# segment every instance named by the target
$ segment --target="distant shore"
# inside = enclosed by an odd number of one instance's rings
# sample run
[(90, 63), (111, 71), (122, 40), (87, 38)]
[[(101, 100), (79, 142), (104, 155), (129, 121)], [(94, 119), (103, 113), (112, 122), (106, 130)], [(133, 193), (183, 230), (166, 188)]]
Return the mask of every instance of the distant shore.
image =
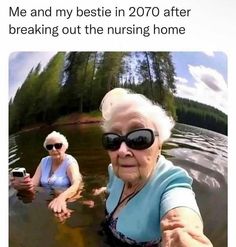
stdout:
[(101, 115), (97, 112), (94, 112), (90, 113), (74, 113), (60, 117), (54, 122), (51, 124), (50, 125), (45, 123), (39, 123), (25, 127), (18, 132), (25, 132), (37, 129), (45, 128), (51, 126), (74, 125), (72, 124), (82, 124), (99, 123), (103, 120), (102, 119)]

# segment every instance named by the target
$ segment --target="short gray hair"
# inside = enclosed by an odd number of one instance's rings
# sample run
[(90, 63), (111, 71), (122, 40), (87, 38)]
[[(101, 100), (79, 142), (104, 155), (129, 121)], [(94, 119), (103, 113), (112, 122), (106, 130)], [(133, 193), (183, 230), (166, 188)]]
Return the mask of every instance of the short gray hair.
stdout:
[(164, 109), (158, 104), (150, 100), (142, 94), (138, 94), (126, 89), (120, 88), (115, 88), (107, 93), (104, 97), (101, 103), (100, 108), (103, 118), (103, 122), (102, 127), (105, 132), (110, 130), (112, 123), (112, 119), (114, 114), (118, 108), (125, 107), (134, 106), (136, 112), (146, 119), (150, 120), (153, 124), (155, 129), (159, 134), (159, 140), (161, 145), (167, 140), (168, 140), (171, 134), (171, 129), (174, 127), (175, 123), (172, 117), (168, 115)]
[(67, 149), (69, 145), (67, 140), (65, 136), (62, 134), (58, 132), (54, 131), (53, 130), (50, 134), (49, 133), (45, 139), (45, 140), (43, 145), (45, 149), (46, 148), (47, 142), (49, 139), (55, 138), (59, 138), (61, 142), (66, 148)]

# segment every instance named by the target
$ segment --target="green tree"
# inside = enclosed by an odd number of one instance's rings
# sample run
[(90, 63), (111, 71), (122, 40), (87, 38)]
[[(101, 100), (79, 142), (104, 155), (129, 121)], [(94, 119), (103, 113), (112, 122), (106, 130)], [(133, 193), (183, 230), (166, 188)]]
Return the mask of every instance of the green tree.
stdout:
[(175, 106), (173, 94), (175, 92), (174, 67), (170, 53), (164, 52), (68, 52), (70, 53), (59, 52), (52, 58), (42, 72), (40, 64), (35, 68), (31, 70), (23, 84), (18, 90), (14, 99), (9, 102), (10, 122), (11, 129), (18, 130), (29, 124), (42, 122), (45, 123), (51, 123), (58, 117), (73, 112), (87, 112), (98, 109), (101, 100), (108, 91), (115, 87), (125, 87), (137, 92), (144, 94), (149, 98), (158, 102), (175, 117)]
[(107, 92), (113, 88), (118, 87), (120, 86), (120, 82), (122, 75), (124, 71), (124, 59), (127, 54), (128, 53), (122, 52), (105, 52), (103, 55), (97, 70), (96, 77), (96, 85), (99, 99), (103, 99), (102, 98), (105, 94)]
[(176, 118), (175, 106), (174, 102), (174, 98), (173, 93), (174, 95), (176, 89), (174, 75), (175, 77), (175, 71), (170, 52), (138, 52), (137, 55), (138, 60), (137, 64), (138, 84), (137, 90), (141, 93), (145, 94), (148, 97), (153, 100), (158, 102), (161, 105), (175, 118)]
[(64, 63), (64, 59), (65, 53), (63, 52), (58, 52), (49, 62), (46, 67), (41, 73), (37, 81), (37, 85), (35, 87), (35, 94), (31, 96), (35, 99), (31, 109), (31, 114), (35, 116), (35, 120), (41, 122), (51, 123), (56, 118), (58, 109), (57, 104), (58, 95), (60, 90), (60, 85)]
[(89, 82), (92, 80), (94, 71), (92, 69), (90, 65), (90, 59), (93, 53), (91, 52), (71, 52), (67, 55), (66, 64), (64, 71), (64, 75), (65, 79), (64, 84), (61, 90), (60, 97), (62, 100), (60, 105), (62, 112), (67, 113), (75, 111), (83, 112), (85, 97), (86, 94), (89, 90)]
[(178, 121), (178, 122), (187, 124), (200, 127), (218, 132), (227, 135), (227, 115), (220, 111), (210, 106), (197, 102), (187, 99), (179, 98), (175, 98), (176, 110)]
[(154, 94), (156, 97), (155, 99), (175, 118), (176, 118), (176, 111), (174, 103), (174, 95), (173, 95), (176, 91), (175, 78), (174, 80), (175, 72), (174, 66), (173, 64), (171, 54), (168, 52), (150, 52), (150, 56), (152, 59), (152, 64), (153, 70), (155, 74), (155, 81), (153, 89), (154, 89)]
[(12, 99), (9, 104), (9, 111), (10, 119), (9, 117), (10, 125), (10, 131), (17, 129), (15, 130), (17, 130), (24, 127), (24, 126), (30, 122), (28, 116), (29, 118), (28, 114), (33, 103), (33, 94), (34, 88), (39, 76), (40, 67), (40, 63), (35, 69), (32, 68), (21, 87), (17, 90), (17, 91), (13, 101)]

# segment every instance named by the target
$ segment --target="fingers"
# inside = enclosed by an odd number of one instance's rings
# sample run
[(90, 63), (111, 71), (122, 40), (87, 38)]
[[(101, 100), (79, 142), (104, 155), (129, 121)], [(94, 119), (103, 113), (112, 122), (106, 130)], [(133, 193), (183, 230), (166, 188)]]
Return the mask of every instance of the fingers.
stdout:
[(57, 218), (60, 223), (64, 223), (67, 218), (69, 218), (63, 213), (54, 213), (54, 214)]
[(92, 191), (92, 195), (96, 196), (99, 195), (99, 190), (97, 189), (93, 189)]
[(32, 190), (33, 186), (34, 187), (31, 181), (32, 180), (28, 181), (22, 181), (19, 183), (20, 189), (28, 190)]
[(178, 228), (176, 228), (176, 229), (164, 231), (162, 235), (162, 247), (190, 247), (188, 246), (195, 247), (212, 247), (212, 245), (209, 239), (200, 231), (196, 229)]
[(49, 204), (48, 207), (54, 212), (60, 213), (63, 212), (67, 212), (68, 209), (67, 208), (66, 201), (62, 200), (58, 198), (53, 199)]
[(67, 212), (63, 212), (57, 213), (59, 212), (54, 213), (54, 214), (57, 218), (60, 223), (65, 223), (66, 219), (70, 218), (71, 214), (73, 211), (74, 210), (68, 209), (67, 208)]
[(53, 211), (55, 216), (58, 220), (61, 223), (65, 223), (66, 219), (70, 218), (71, 214), (75, 211), (68, 208), (67, 207), (65, 211), (65, 209), (60, 211), (60, 212), (54, 210), (59, 210), (61, 209), (51, 208)]
[(21, 180), (13, 178), (11, 181), (11, 185), (17, 190), (29, 190), (33, 189), (34, 185), (33, 187), (33, 184), (31, 180)]
[(86, 201), (82, 201), (83, 206), (84, 205), (86, 205), (90, 208), (93, 208), (95, 204), (93, 200), (84, 200)]
[(23, 180), (25, 182), (31, 182), (31, 179), (29, 174), (25, 176)]
[(92, 190), (92, 194), (95, 196), (102, 194), (101, 193), (106, 191), (106, 187), (102, 187), (100, 188), (94, 189)]

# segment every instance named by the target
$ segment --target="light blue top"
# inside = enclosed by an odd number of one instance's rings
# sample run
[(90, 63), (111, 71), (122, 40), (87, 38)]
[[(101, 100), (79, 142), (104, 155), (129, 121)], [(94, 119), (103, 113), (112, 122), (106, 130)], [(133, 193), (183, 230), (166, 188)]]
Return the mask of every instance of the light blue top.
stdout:
[[(200, 215), (198, 207), (195, 199), (195, 195), (192, 189), (192, 179), (185, 170), (179, 167), (175, 166), (161, 155), (158, 161), (154, 171), (151, 177), (144, 187), (133, 197), (119, 213), (116, 227), (116, 231), (133, 240), (140, 242), (158, 241), (161, 237), (160, 222), (163, 216), (170, 210), (177, 207), (187, 207), (192, 209)], [(108, 190), (109, 194), (106, 203), (106, 207), (108, 214), (112, 213), (118, 203), (125, 183), (115, 175), (111, 163), (108, 168), (109, 176)]]
[(69, 177), (67, 175), (67, 170), (68, 166), (74, 163), (78, 164), (76, 160), (73, 156), (66, 154), (66, 155), (63, 161), (57, 169), (51, 174), (52, 162), (52, 156), (43, 157), (40, 163), (41, 169), (41, 177), (40, 182), (42, 187), (51, 188), (63, 188), (68, 187), (71, 185)]

